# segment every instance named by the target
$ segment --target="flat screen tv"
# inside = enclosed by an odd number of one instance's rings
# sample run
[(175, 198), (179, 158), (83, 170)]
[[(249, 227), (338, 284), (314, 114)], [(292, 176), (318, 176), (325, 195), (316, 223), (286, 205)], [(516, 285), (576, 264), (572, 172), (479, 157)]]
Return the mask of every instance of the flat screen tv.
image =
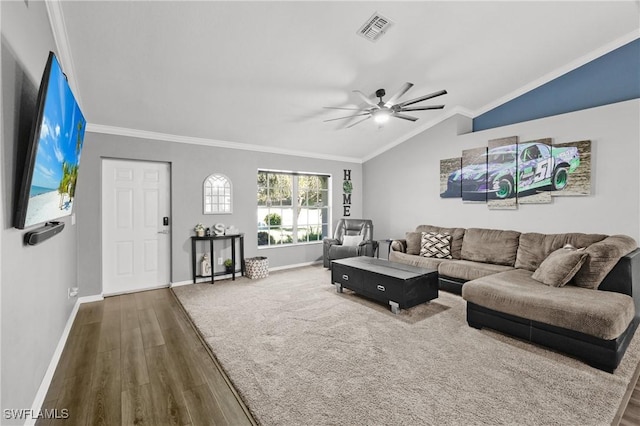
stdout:
[(73, 94), (54, 52), (50, 52), (43, 75), (37, 98), (34, 119), (26, 150), (26, 156), (14, 220), (14, 227), (22, 229), (55, 220), (71, 214), (74, 200), (81, 154), (85, 132), (86, 121)]

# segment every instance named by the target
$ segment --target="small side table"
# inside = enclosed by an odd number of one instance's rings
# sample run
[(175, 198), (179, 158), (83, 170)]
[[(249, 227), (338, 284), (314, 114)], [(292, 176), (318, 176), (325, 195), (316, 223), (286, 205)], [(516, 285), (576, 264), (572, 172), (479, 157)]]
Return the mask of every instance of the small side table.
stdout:
[[(196, 283), (196, 278), (211, 277), (211, 283), (213, 284), (215, 275), (225, 275), (227, 272), (221, 272), (213, 273), (213, 269), (215, 260), (214, 249), (214, 240), (231, 240), (231, 252), (234, 268), (232, 272), (232, 280), (235, 280), (235, 276), (238, 271), (243, 277), (245, 274), (244, 247), (244, 233), (238, 233), (240, 234), (223, 235), (215, 236), (217, 235), (199, 237), (195, 236), (191, 236), (192, 250), (192, 274), (193, 282)], [(204, 276), (197, 273), (196, 252), (196, 241), (205, 241), (209, 242), (209, 249), (211, 254), (212, 270), (212, 274), (210, 275)], [(235, 268), (236, 262), (236, 241), (239, 240), (240, 258), (240, 269), (239, 271)]]
[(378, 247), (376, 251), (376, 257), (379, 258), (380, 244), (385, 243), (387, 244), (388, 251), (387, 256), (387, 260), (389, 257), (392, 241), (393, 243), (394, 239), (383, 239), (381, 240), (377, 240), (378, 242)]

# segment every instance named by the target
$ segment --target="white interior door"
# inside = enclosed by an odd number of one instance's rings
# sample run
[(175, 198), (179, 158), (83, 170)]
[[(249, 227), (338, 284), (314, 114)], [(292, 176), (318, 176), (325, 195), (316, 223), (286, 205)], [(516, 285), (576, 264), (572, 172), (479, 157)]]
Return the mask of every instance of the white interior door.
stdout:
[(102, 159), (102, 278), (104, 295), (125, 293), (160, 287), (168, 286), (170, 281), (170, 165), (165, 163), (138, 161)]

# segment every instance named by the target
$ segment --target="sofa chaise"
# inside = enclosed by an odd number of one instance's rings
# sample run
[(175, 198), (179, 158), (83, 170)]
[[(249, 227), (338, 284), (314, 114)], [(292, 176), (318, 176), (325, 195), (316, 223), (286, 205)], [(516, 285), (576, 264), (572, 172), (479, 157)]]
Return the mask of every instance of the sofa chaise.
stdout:
[(407, 232), (406, 238), (391, 242), (390, 261), (439, 270), (439, 289), (461, 294), (467, 303), (467, 323), (476, 328), (486, 327), (563, 352), (578, 358), (597, 368), (611, 372), (618, 366), (639, 323), (640, 303), (640, 252), (635, 241), (629, 236), (573, 233), (556, 234), (522, 233), (516, 231), (473, 228), (446, 228), (428, 225), (419, 225), (414, 232)]

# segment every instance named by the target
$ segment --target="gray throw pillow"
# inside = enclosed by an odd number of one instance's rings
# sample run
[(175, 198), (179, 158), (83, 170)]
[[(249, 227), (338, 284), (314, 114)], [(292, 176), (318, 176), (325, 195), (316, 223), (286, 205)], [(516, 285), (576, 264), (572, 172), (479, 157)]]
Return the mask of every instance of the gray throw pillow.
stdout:
[(447, 233), (429, 232), (422, 232), (421, 237), (421, 243), (420, 256), (427, 257), (431, 257), (441, 259), (452, 259), (451, 250), (451, 235)]
[(421, 241), (421, 236), (422, 236), (421, 232), (406, 232), (405, 236), (407, 249), (406, 252), (408, 254), (415, 255), (419, 255), (420, 251)]
[(571, 246), (565, 247), (554, 251), (543, 261), (533, 274), (532, 278), (547, 285), (555, 287), (561, 287), (567, 284), (581, 268), (589, 255), (584, 249), (576, 249)]
[(622, 257), (634, 250), (637, 246), (636, 241), (631, 237), (624, 235), (612, 235), (599, 242), (593, 244), (585, 249), (589, 256), (584, 266), (580, 269), (571, 283), (573, 285), (586, 288), (597, 289), (608, 273), (612, 270)]

